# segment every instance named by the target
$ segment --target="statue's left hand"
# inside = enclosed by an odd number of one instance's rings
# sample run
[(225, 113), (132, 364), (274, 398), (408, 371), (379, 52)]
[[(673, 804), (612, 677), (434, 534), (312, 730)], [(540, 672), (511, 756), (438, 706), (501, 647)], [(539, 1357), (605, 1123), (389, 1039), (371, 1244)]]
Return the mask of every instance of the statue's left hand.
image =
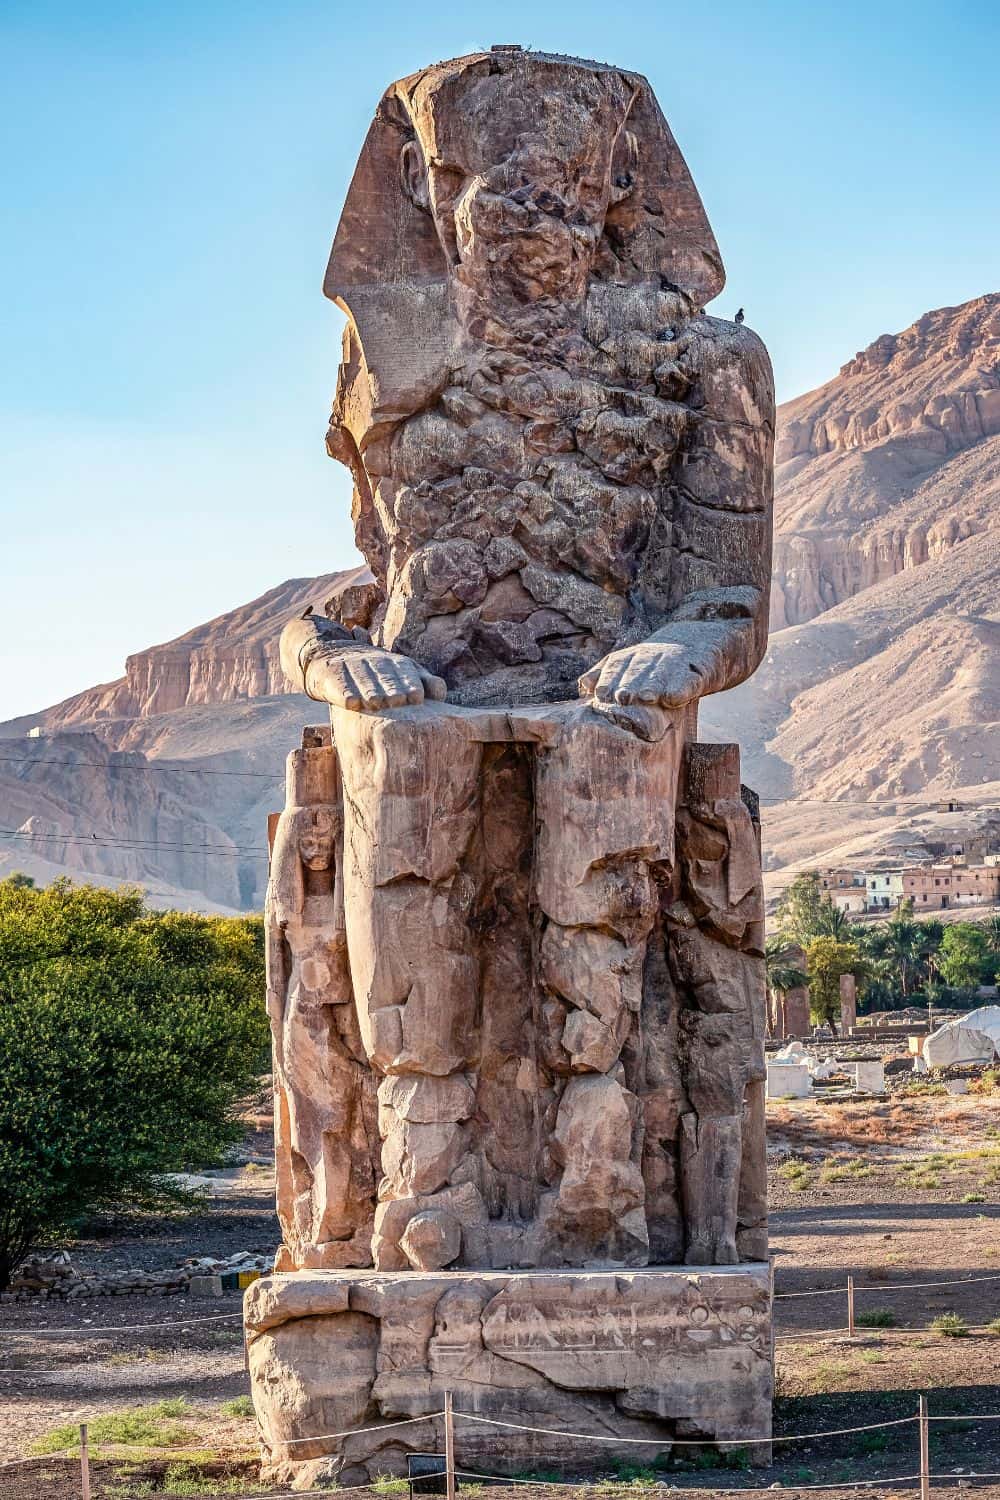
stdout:
[(655, 706), (663, 708), (680, 708), (705, 694), (707, 662), (702, 663), (690, 644), (649, 640), (614, 651), (579, 678), (580, 695), (591, 696), (600, 704)]

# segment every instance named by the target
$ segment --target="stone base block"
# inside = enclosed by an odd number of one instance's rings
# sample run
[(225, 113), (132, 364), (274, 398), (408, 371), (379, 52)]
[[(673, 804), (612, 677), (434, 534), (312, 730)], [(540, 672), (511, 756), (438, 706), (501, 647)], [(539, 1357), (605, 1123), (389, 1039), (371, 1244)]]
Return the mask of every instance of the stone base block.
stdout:
[[(649, 1462), (670, 1452), (675, 1437), (733, 1445), (770, 1434), (772, 1385), (770, 1268), (762, 1262), (732, 1266), (529, 1272), (458, 1270), (437, 1272), (303, 1271), (260, 1279), (245, 1294), (245, 1316), (253, 1397), (264, 1438), (265, 1477), (300, 1488), (315, 1484), (361, 1484), (380, 1474), (405, 1475), (408, 1451), (443, 1451), (443, 1423), (437, 1416), (379, 1432), (379, 1424), (441, 1411), (445, 1390), (454, 1394), (457, 1467), (497, 1475), (564, 1464), (575, 1474), (606, 1470), (613, 1456)], [(556, 1435), (493, 1427), (463, 1419), (463, 1413), (556, 1430)], [(645, 1440), (639, 1444), (588, 1443), (572, 1433)], [(747, 1449), (755, 1465), (770, 1461), (769, 1443)], [(329, 1436), (360, 1428), (368, 1430), (349, 1437)]]

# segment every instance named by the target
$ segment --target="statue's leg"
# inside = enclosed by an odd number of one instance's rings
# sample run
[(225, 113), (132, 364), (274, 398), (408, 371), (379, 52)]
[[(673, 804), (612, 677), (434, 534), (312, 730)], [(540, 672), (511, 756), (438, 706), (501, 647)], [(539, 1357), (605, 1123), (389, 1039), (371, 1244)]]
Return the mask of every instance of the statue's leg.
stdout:
[(382, 1172), (372, 1251), (379, 1269), (436, 1269), (461, 1255), (463, 1263), (482, 1263), (484, 1214), (466, 1122), (475, 1108), (475, 1073), (479, 1056), (479, 962), (470, 922), (476, 894), (474, 881), (463, 865), (480, 820), (481, 746), (465, 734), (460, 718), (428, 704), (421, 709), (380, 716), (333, 710), (334, 734), (343, 776), (345, 819), (344, 905), (352, 982), (361, 1037), (370, 1063), (384, 1079), (379, 1088), (379, 1127), (383, 1138)]
[(672, 721), (658, 743), (645, 742), (588, 707), (568, 709), (558, 744), (539, 751), (536, 784), (537, 843), (535, 897), (543, 918), (538, 965), (544, 990), (542, 1028), (548, 1039), (548, 1062), (566, 1078), (556, 1120), (553, 1149), (563, 1172), (547, 1213), (550, 1238), (565, 1247), (567, 1257), (623, 1257), (635, 1264), (648, 1260), (649, 1239), (642, 1172), (642, 1112), (639, 1099), (628, 1089), (619, 1057), (641, 1009), (646, 947), (659, 907), (658, 880), (669, 875), (673, 859), (674, 820), (681, 746), (681, 725)]
[(695, 744), (687, 749), (684, 805), (678, 815), (678, 856), (681, 900), (673, 907), (668, 931), (670, 964), (682, 1001), (680, 1037), (681, 1071), (690, 1111), (681, 1118), (681, 1179), (686, 1232), (686, 1261), (695, 1264), (729, 1264), (767, 1252), (762, 1099), (764, 994), (761, 946), (763, 917), (759, 857), (752, 821), (740, 795), (738, 748), (734, 746)]

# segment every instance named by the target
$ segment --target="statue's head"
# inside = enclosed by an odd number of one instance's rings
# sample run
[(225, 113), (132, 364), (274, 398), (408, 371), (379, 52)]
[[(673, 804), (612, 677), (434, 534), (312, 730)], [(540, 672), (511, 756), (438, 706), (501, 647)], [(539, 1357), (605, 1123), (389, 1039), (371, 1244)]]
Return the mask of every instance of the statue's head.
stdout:
[(299, 857), (306, 868), (318, 872), (330, 869), (334, 861), (336, 826), (334, 816), (323, 807), (301, 808), (297, 814), (297, 837)]
[(382, 99), (355, 172), (330, 260), (325, 290), (354, 316), (375, 287), (417, 290), (423, 285), (448, 282), (452, 307), (469, 332), (483, 336), (476, 319), (516, 319), (519, 307), (549, 302), (571, 318), (592, 279), (623, 284), (659, 279), (702, 305), (722, 288), (723, 273), (719, 254), (693, 181), (646, 80), (639, 75), (577, 59), (502, 48), (436, 65), (391, 86)]

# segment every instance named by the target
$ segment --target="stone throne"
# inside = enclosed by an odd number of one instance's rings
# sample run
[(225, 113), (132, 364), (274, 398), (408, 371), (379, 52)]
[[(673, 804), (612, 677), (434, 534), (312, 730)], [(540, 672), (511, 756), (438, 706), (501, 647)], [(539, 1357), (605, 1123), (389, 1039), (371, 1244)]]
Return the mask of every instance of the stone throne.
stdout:
[[(774, 398), (766, 352), (749, 330), (703, 313), (724, 282), (718, 251), (687, 168), (644, 78), (593, 62), (498, 48), (435, 66), (389, 87), (368, 134), (335, 238), (325, 288), (349, 316), (327, 447), (353, 470), (355, 533), (376, 581), (285, 627), (281, 656), (288, 679), (330, 710), (289, 757), (287, 806), (277, 825), (267, 908), (269, 1009), (274, 1037), (278, 1206), (284, 1240), (274, 1276), (254, 1285), (245, 1303), (250, 1368), (269, 1472), (283, 1480), (359, 1482), (440, 1441), (436, 1414), (451, 1389), (457, 1409), (523, 1425), (648, 1439), (650, 1457), (681, 1437), (737, 1443), (770, 1432), (771, 1342), (765, 1199), (763, 910), (753, 795), (741, 790), (737, 747), (697, 743), (697, 700), (749, 676), (766, 646)], [(532, 1458), (598, 1466), (608, 1447), (458, 1421), (459, 1464), (520, 1469)]]

